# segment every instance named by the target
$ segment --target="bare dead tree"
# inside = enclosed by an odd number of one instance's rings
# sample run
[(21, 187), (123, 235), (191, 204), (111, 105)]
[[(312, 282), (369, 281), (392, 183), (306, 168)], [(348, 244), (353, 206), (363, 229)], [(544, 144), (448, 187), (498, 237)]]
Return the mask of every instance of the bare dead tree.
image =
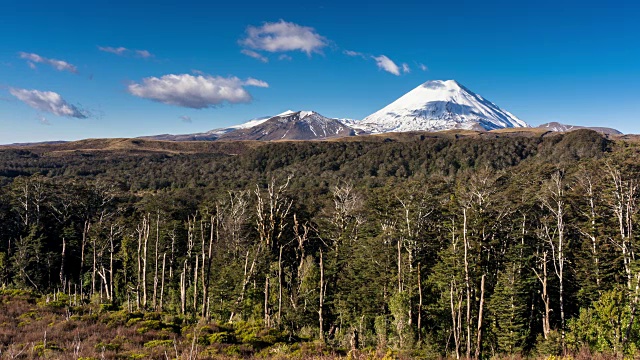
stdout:
[(319, 264), (320, 272), (319, 295), (318, 322), (319, 324), (319, 338), (321, 342), (325, 342), (324, 327), (324, 320), (323, 316), (324, 310), (324, 301), (326, 293), (327, 286), (325, 282), (324, 275), (324, 271), (323, 252), (320, 248), (320, 255)]
[(554, 266), (554, 271), (559, 282), (559, 303), (561, 322), (561, 334), (564, 346), (565, 330), (564, 291), (564, 270), (567, 262), (566, 253), (565, 206), (566, 208), (565, 189), (562, 172), (557, 172), (552, 175), (549, 183), (547, 184), (543, 194), (540, 199), (544, 208), (552, 214), (555, 223), (553, 229), (547, 221), (543, 219), (543, 236), (551, 248), (552, 262)]
[[(219, 204), (216, 204), (216, 214), (210, 216), (210, 230), (208, 248), (205, 259), (205, 252), (203, 249), (203, 278), (202, 315), (201, 313), (202, 318), (208, 318), (208, 304), (210, 280), (212, 264), (213, 248), (214, 238), (219, 244), (220, 240), (220, 225), (221, 208)], [(206, 273), (204, 270), (206, 265)]]
[(594, 176), (586, 170), (582, 169), (577, 177), (576, 185), (579, 191), (584, 194), (587, 202), (587, 209), (582, 212), (589, 222), (585, 226), (578, 229), (581, 235), (588, 239), (589, 238), (591, 255), (594, 263), (594, 271), (596, 285), (599, 290), (601, 283), (600, 254), (601, 239), (599, 239), (597, 227), (597, 220), (600, 216), (596, 209), (596, 202), (598, 198)]
[(160, 297), (159, 304), (161, 313), (164, 309), (164, 301), (163, 303), (164, 298), (165, 278), (165, 273), (166, 257), (166, 253), (167, 252), (163, 253), (162, 268), (162, 276), (161, 280)]
[(637, 197), (637, 183), (633, 180), (624, 180), (621, 171), (611, 165), (607, 165), (608, 171), (613, 187), (611, 191), (612, 195), (608, 202), (618, 223), (619, 235), (619, 240), (612, 240), (616, 247), (621, 250), (624, 268), (627, 279), (627, 288), (633, 289), (633, 276), (631, 267), (631, 263), (635, 260), (635, 245), (633, 242), (633, 218), (637, 211), (636, 205)]
[[(281, 243), (281, 239), (287, 224), (286, 219), (292, 205), (292, 200), (286, 198), (285, 193), (292, 176), (289, 176), (284, 184), (277, 186), (273, 178), (267, 187), (265, 195), (257, 186), (255, 191), (256, 199), (256, 225), (260, 241), (272, 255)], [(270, 288), (269, 264), (267, 264), (267, 270), (265, 274), (264, 297), (264, 322), (266, 327), (271, 327), (271, 312), (269, 300)], [(279, 293), (281, 290), (281, 279), (279, 279)], [(281, 278), (281, 272), (277, 276)]]
[(543, 336), (546, 340), (551, 332), (550, 319), (551, 308), (550, 305), (550, 298), (548, 290), (548, 272), (547, 268), (548, 260), (548, 251), (544, 246), (542, 250), (538, 249), (536, 256), (538, 265), (533, 270), (542, 287), (541, 297), (544, 305), (544, 311), (542, 319)]
[(156, 234), (154, 250), (154, 266), (153, 289), (153, 306), (154, 310), (157, 310), (158, 291), (159, 279), (158, 273), (159, 267), (159, 254), (158, 249), (160, 237), (160, 213), (157, 209), (156, 224), (156, 228), (155, 230)]
[[(148, 215), (144, 215), (141, 223), (137, 226), (136, 230), (138, 234), (137, 262), (138, 268), (137, 277), (138, 281), (136, 287), (136, 300), (138, 309), (142, 304), (142, 307), (146, 307), (147, 301), (146, 271), (147, 265), (147, 256), (148, 240), (150, 233), (150, 223)], [(140, 294), (142, 291), (142, 297)]]
[(485, 293), (485, 284), (486, 274), (483, 274), (481, 280), (481, 285), (480, 289), (481, 293), (480, 298), (479, 311), (477, 325), (477, 338), (474, 359), (481, 359), (482, 349), (482, 334), (483, 316)]

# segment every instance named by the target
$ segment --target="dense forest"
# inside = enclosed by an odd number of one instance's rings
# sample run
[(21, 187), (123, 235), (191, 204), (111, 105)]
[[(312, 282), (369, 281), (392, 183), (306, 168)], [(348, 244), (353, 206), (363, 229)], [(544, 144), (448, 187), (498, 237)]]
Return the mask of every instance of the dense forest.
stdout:
[[(214, 358), (218, 356), (357, 356), (477, 358), (579, 354), (636, 355), (640, 342), (640, 263), (634, 258), (640, 247), (635, 228), (639, 219), (640, 146), (632, 141), (612, 140), (588, 129), (568, 133), (506, 135), (412, 134), (396, 138), (365, 137), (343, 141), (251, 143), (200, 145), (131, 140), (140, 149), (71, 149), (68, 144), (0, 148), (0, 323), (0, 355), (10, 358), (48, 357), (53, 358)], [(55, 340), (53, 333), (67, 334)]]

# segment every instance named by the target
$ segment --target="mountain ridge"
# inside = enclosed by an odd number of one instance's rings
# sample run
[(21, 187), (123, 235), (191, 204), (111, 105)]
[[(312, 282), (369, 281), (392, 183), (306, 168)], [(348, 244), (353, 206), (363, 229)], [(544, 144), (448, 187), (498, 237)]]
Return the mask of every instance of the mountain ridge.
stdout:
[(623, 133), (616, 129), (608, 127), (594, 127), (574, 125), (570, 125), (557, 122), (549, 122), (536, 126), (539, 128), (547, 129), (551, 131), (558, 132), (565, 132), (572, 131), (580, 129), (586, 129), (593, 130), (600, 133), (607, 135), (622, 135)]
[[(147, 139), (181, 141), (252, 140), (270, 141), (285, 140), (317, 140), (371, 134), (398, 132), (461, 130), (488, 131), (523, 128), (532, 128), (529, 124), (480, 95), (473, 92), (455, 80), (430, 80), (411, 90), (386, 106), (361, 120), (325, 117), (314, 111), (296, 111), (288, 110), (277, 115), (257, 118), (241, 124), (194, 134), (173, 135), (167, 134), (141, 137)], [(585, 127), (555, 123), (548, 123), (538, 126), (553, 131), (567, 131), (572, 129), (587, 128), (606, 134), (622, 134), (614, 129), (601, 127)]]

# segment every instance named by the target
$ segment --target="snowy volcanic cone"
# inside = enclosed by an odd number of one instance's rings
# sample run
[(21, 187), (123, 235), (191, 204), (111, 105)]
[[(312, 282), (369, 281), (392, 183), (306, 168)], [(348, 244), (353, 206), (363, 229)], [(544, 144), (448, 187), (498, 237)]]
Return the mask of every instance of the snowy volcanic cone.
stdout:
[(436, 80), (426, 82), (406, 94), (387, 106), (362, 120), (355, 126), (364, 130), (375, 133), (388, 132), (427, 131), (434, 131), (454, 129), (491, 130), (503, 128), (529, 127), (529, 125), (512, 114), (500, 108), (495, 104), (472, 92), (454, 80)]

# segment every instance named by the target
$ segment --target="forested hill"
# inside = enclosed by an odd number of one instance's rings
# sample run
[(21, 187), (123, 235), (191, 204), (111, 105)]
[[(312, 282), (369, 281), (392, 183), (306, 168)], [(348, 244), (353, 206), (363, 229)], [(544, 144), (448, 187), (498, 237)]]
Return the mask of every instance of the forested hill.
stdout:
[[(637, 319), (640, 275), (635, 257), (640, 249), (637, 236), (640, 147), (635, 141), (613, 140), (588, 129), (565, 133), (527, 132), (496, 133), (462, 132), (388, 134), (328, 141), (294, 142), (170, 142), (135, 139), (86, 140), (72, 143), (0, 148), (0, 285), (55, 300), (58, 321), (99, 323), (105, 328), (137, 327), (138, 334), (126, 342), (110, 330), (99, 346), (94, 337), (48, 335), (39, 354), (70, 351), (80, 342), (76, 356), (114, 358), (195, 352), (208, 359), (218, 355), (293, 354), (302, 348), (310, 354), (359, 352), (421, 357), (486, 357), (511, 354), (555, 355), (564, 352), (633, 354), (640, 345), (640, 324)], [(38, 318), (17, 316), (1, 318), (0, 349), (4, 353), (30, 333)], [(3, 290), (1, 306), (8, 307), (9, 290)], [(102, 315), (92, 313), (101, 303)]]
[(399, 180), (435, 175), (453, 176), (459, 171), (486, 167), (497, 170), (510, 168), (529, 158), (535, 158), (537, 162), (557, 165), (572, 164), (582, 158), (598, 158), (611, 149), (611, 142), (594, 132), (579, 131), (566, 134), (544, 133), (531, 133), (498, 135), (490, 133), (464, 131), (460, 132), (389, 134), (383, 136), (367, 136), (334, 141), (262, 142), (254, 141), (210, 142), (175, 142), (134, 139), (98, 139), (51, 145), (0, 148), (0, 179), (6, 183), (17, 176), (40, 174), (48, 178), (57, 178), (108, 181), (124, 190), (158, 190), (166, 188), (203, 187), (221, 187), (240, 188), (278, 176), (294, 175), (294, 184), (300, 182), (308, 186), (329, 188), (336, 181), (341, 180), (373, 186), (383, 184), (390, 179)]

